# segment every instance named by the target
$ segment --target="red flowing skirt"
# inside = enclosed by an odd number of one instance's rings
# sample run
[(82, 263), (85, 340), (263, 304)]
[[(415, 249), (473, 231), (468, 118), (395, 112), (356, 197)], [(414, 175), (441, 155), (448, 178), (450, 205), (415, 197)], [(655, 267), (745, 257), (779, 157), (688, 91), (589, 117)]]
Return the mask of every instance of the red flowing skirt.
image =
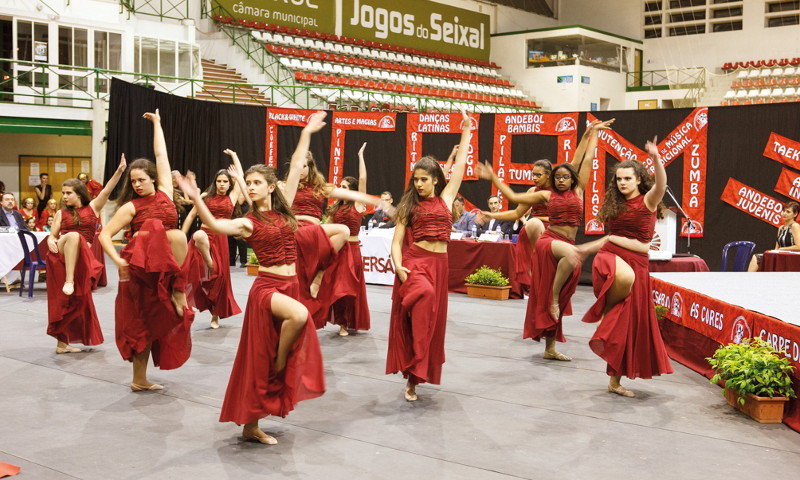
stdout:
[(366, 286), (360, 247), (360, 243), (356, 241), (347, 243), (338, 253), (338, 260), (327, 269), (323, 278), (323, 287), (319, 293), (331, 306), (331, 323), (355, 330), (370, 330), (370, 314), (367, 301)]
[(575, 245), (575, 240), (560, 235), (550, 230), (546, 230), (536, 242), (535, 247), (533, 278), (533, 288), (529, 297), (523, 333), (523, 338), (530, 338), (539, 342), (542, 337), (553, 337), (560, 342), (566, 341), (562, 331), (562, 316), (571, 314), (570, 300), (576, 289), (580, 278), (580, 265), (575, 268), (562, 287), (559, 297), (559, 305), (560, 315), (556, 320), (549, 311), (553, 290), (553, 283), (558, 263), (552, 252), (552, 242), (557, 241), (565, 242), (571, 245)]
[(448, 256), (446, 252), (434, 253), (412, 244), (403, 254), (403, 266), (411, 271), (403, 284), (397, 277), (393, 287), (386, 371), (387, 374), (400, 372), (414, 384), (425, 383), (440, 384), (442, 366), (445, 361), (444, 344), (448, 302)]
[(242, 312), (232, 293), (229, 259), (229, 249), (227, 236), (216, 234), (202, 227), (202, 229), (208, 236), (210, 247), (210, 252), (214, 265), (214, 271), (209, 271), (193, 239), (188, 243), (188, 255), (191, 260), (192, 277), (194, 281), (193, 285), (191, 302), (200, 311), (209, 311), (213, 315), (223, 318), (227, 318)]
[(525, 293), (529, 292), (531, 284), (531, 273), (533, 268), (534, 256), (534, 252), (529, 239), (525, 225), (519, 231), (517, 242), (515, 248), (516, 253), (515, 258), (515, 269), (514, 274), (516, 282), (522, 286)]
[[(602, 320), (589, 343), (591, 349), (608, 363), (607, 371), (608, 375), (647, 379), (657, 375), (673, 372), (660, 332), (653, 302), (647, 254), (637, 253), (608, 242), (601, 249), (595, 257), (592, 270), (593, 287), (597, 300), (584, 316), (582, 321), (592, 323)], [(616, 259), (617, 255), (634, 270), (635, 278), (631, 292), (624, 300), (618, 303), (603, 317), (608, 292), (612, 285), (616, 272)]]
[(104, 340), (93, 302), (92, 292), (96, 287), (97, 281), (103, 268), (88, 245), (81, 239), (74, 275), (74, 293), (68, 297), (62, 291), (66, 271), (63, 253), (54, 254), (48, 250), (46, 260), (47, 272), (46, 279), (48, 294), (48, 323), (47, 334), (64, 343), (81, 343), (85, 345), (101, 345)]
[(239, 345), (222, 407), (219, 422), (229, 421), (240, 425), (249, 423), (269, 415), (285, 417), (299, 401), (320, 397), (325, 390), (322, 356), (316, 332), (310, 315), (302, 332), (290, 350), (285, 369), (279, 373), (275, 373), (274, 364), (279, 342), (282, 320), (272, 316), (272, 295), (277, 292), (297, 299), (299, 287), (296, 278), (260, 272), (249, 293)]
[(96, 234), (93, 242), (90, 248), (95, 257), (102, 267), (102, 269), (98, 277), (97, 283), (97, 287), (102, 287), (107, 286), (107, 277), (106, 272), (105, 257), (104, 252), (100, 243), (98, 239), (98, 235)]
[(317, 328), (322, 328), (327, 323), (330, 306), (329, 302), (322, 293), (322, 286), (316, 299), (311, 297), (309, 290), (311, 283), (318, 272), (332, 266), (338, 256), (322, 226), (313, 224), (303, 224), (295, 233), (297, 258), (296, 262), (297, 278), (299, 285), (299, 297), (296, 297), (308, 310)]
[(182, 317), (177, 314), (171, 300), (172, 290), (186, 291), (189, 284), (190, 256), (186, 257), (183, 266), (179, 268), (173, 256), (163, 225), (155, 219), (146, 220), (138, 233), (126, 246), (119, 255), (129, 263), (130, 280), (120, 281), (115, 307), (116, 344), (122, 357), (130, 361), (150, 344), (154, 363), (162, 369), (174, 369), (180, 367), (189, 357), (192, 348), (190, 328), (195, 315), (191, 308), (185, 308)]

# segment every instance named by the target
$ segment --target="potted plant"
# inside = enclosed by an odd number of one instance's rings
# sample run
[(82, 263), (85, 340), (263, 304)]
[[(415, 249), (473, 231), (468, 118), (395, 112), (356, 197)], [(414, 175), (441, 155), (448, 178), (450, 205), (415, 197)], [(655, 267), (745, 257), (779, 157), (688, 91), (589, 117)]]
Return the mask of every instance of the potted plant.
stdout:
[(252, 249), (248, 249), (248, 254), (246, 267), (248, 275), (252, 276), (256, 276), (258, 274), (259, 264), (257, 257)]
[(480, 298), (485, 298), (501, 300), (506, 300), (509, 296), (510, 287), (508, 278), (505, 277), (499, 269), (495, 270), (485, 265), (477, 269), (476, 271), (465, 278), (468, 296)]
[(778, 423), (782, 421), (784, 404), (791, 398), (796, 398), (792, 385), (792, 373), (794, 368), (782, 352), (778, 352), (767, 342), (759, 338), (744, 339), (738, 344), (733, 343), (726, 346), (721, 346), (708, 361), (716, 373), (710, 380), (713, 383), (724, 383), (724, 394), (729, 404), (761, 423)]

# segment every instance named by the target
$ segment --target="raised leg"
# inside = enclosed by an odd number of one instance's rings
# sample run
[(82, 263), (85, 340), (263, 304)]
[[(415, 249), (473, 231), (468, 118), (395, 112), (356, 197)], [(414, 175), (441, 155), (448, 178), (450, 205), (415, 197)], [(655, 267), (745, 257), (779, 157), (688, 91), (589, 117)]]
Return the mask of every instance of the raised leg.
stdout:
[(304, 327), (308, 319), (308, 310), (299, 302), (285, 295), (278, 293), (273, 293), (271, 300), (271, 309), (274, 316), (282, 320), (279, 341), (275, 363), (275, 368), (276, 372), (281, 372), (285, 368), (289, 353), (292, 347), (302, 333)]
[(550, 313), (557, 321), (560, 315), (559, 299), (562, 288), (580, 262), (577, 252), (574, 246), (562, 241), (553, 241), (551, 244), (551, 251), (557, 261), (557, 267), (553, 281), (552, 294), (550, 301)]
[[(323, 224), (322, 226), (334, 249), (337, 252), (341, 250), (347, 242), (349, 238), (349, 228), (341, 224)], [(324, 274), (324, 270), (320, 270), (316, 274), (309, 288), (310, 294), (312, 298), (317, 298), (320, 287)]]
[(77, 232), (70, 232), (61, 236), (58, 241), (58, 250), (64, 255), (65, 263), (65, 282), (62, 290), (65, 295), (72, 295), (74, 292), (74, 274), (77, 261), (80, 251), (81, 235)]
[(212, 257), (210, 250), (210, 244), (208, 236), (205, 231), (199, 230), (194, 233), (192, 237), (194, 241), (196, 246), (202, 257), (204, 262), (209, 270), (213, 270), (215, 266), (214, 265)]
[[(187, 256), (187, 248), (186, 235), (180, 230), (174, 229), (166, 232), (167, 236), (173, 256), (179, 266), (182, 266)], [(184, 308), (188, 306), (188, 304), (185, 293), (184, 291), (173, 290), (172, 295), (172, 302), (179, 316), (183, 316), (184, 312)]]

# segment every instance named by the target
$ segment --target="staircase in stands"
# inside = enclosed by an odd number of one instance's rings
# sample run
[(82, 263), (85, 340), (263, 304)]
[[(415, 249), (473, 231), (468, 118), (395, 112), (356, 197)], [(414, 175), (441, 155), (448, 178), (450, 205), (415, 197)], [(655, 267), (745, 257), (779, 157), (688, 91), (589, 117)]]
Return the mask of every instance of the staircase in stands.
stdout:
[(233, 69), (224, 64), (219, 64), (209, 59), (201, 59), (203, 71), (203, 89), (195, 95), (197, 99), (230, 103), (266, 106), (272, 105), (270, 99), (266, 97), (255, 87), (248, 85), (247, 79)]

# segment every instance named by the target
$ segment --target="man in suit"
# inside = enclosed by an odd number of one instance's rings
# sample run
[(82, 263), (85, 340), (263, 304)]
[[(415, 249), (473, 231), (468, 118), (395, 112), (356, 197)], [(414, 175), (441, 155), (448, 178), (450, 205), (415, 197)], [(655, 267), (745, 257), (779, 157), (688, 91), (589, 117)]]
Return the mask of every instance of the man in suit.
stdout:
[(393, 219), (396, 209), (393, 205), (393, 197), (390, 191), (384, 191), (381, 195), (380, 200), (380, 204), (373, 215), (370, 221), (374, 223), (378, 228), (391, 228), (395, 226), (394, 219)]
[(0, 226), (15, 226), (21, 230), (28, 230), (21, 213), (15, 208), (16, 203), (14, 194), (10, 193), (4, 193), (1, 200), (2, 208), (0, 214)]
[[(512, 234), (514, 221), (497, 220), (484, 217), (483, 219), (476, 219), (476, 223), (478, 223), (478, 235), (487, 232), (495, 232), (499, 229), (502, 234)], [(489, 197), (488, 202), (489, 211), (492, 213), (500, 213), (501, 203), (499, 196), (494, 195)]]

